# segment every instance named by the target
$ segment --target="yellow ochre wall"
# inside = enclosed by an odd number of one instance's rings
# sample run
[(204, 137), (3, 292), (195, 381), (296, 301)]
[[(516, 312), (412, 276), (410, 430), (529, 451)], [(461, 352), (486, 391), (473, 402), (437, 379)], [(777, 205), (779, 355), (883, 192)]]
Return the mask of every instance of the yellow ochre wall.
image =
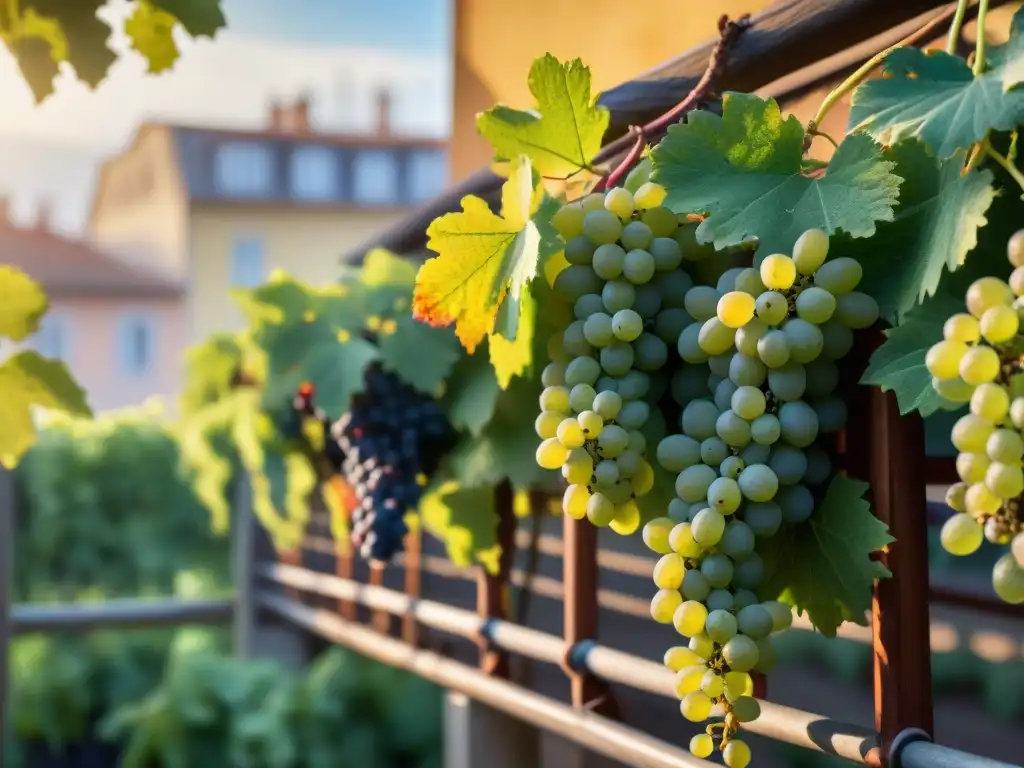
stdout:
[(615, 0), (455, 0), (453, 131), (451, 154), (451, 181), (458, 181), (491, 160), (490, 146), (475, 133), (475, 115), (499, 102), (515, 108), (532, 108), (533, 100), (527, 87), (527, 76), (532, 60), (548, 52), (563, 60), (579, 57), (590, 67), (597, 92), (613, 87), (717, 35), (716, 21), (723, 13), (735, 18), (745, 13), (755, 13), (772, 4), (770, 0), (644, 0), (643, 5)]

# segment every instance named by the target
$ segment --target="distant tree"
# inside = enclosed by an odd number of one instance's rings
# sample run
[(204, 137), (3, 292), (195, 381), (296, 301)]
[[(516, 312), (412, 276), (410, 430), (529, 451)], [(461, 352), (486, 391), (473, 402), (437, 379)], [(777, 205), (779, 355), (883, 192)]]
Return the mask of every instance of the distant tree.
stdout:
[[(112, 26), (96, 14), (107, 4), (107, 0), (3, 0), (0, 4), (0, 38), (14, 56), (37, 101), (41, 102), (53, 92), (53, 83), (62, 63), (70, 64), (79, 80), (94, 88), (103, 80), (118, 54), (107, 45), (112, 32)], [(132, 14), (125, 20), (123, 30), (131, 41), (133, 49), (146, 59), (151, 73), (159, 73), (171, 68), (180, 54), (172, 33), (178, 25), (191, 37), (211, 37), (226, 24), (220, 0), (134, 0)]]

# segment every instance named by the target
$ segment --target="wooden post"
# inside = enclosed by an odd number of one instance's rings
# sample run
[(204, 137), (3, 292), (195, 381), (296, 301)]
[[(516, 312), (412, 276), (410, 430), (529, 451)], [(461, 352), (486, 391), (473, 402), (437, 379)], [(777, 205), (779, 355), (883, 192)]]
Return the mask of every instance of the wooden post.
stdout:
[[(421, 597), (422, 583), (422, 529), (418, 527), (409, 532), (405, 538), (404, 579), (404, 585), (405, 593), (417, 601)], [(410, 613), (402, 619), (402, 639), (412, 647), (419, 647), (419, 628), (414, 616)]]
[[(515, 493), (507, 480), (495, 487), (495, 506), (497, 517), (497, 540), (500, 548), (498, 573), (492, 575), (482, 565), (478, 567), (477, 600), (478, 615), (485, 619), (507, 619), (510, 599), (510, 577), (515, 548), (515, 533), (516, 523), (513, 505)], [(486, 673), (507, 679), (510, 674), (509, 656), (506, 652), (492, 647), (486, 638), (479, 638), (480, 666)]]
[(533, 768), (540, 763), (539, 732), (536, 728), (458, 693), (448, 692), (446, 696), (445, 713), (444, 768)]
[[(371, 620), (373, 628), (382, 634), (390, 635), (392, 621), (392, 617), (387, 611), (379, 609), (371, 609)], [(380, 562), (370, 562), (369, 584), (373, 586), (384, 587), (384, 576), (386, 565)]]

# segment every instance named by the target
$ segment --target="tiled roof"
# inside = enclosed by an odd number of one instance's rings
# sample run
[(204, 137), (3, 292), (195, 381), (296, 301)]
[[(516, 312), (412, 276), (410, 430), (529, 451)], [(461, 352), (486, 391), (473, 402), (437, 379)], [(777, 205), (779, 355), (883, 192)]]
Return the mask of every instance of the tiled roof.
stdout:
[(169, 279), (122, 262), (87, 243), (66, 238), (47, 230), (37, 228), (23, 229), (0, 223), (0, 263), (12, 265), (22, 270), (43, 285), (47, 292), (56, 295), (84, 297), (154, 298), (180, 296), (183, 292), (183, 286)]

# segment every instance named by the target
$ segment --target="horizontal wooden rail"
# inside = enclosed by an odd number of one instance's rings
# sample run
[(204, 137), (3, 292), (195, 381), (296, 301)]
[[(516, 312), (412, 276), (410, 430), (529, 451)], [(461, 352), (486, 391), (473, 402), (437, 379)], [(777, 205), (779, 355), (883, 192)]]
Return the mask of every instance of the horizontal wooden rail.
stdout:
[(257, 603), (262, 607), (323, 638), (391, 666), (407, 670), (446, 689), (458, 692), (546, 731), (554, 733), (589, 750), (628, 764), (645, 768), (708, 768), (712, 763), (694, 757), (680, 748), (597, 714), (577, 709), (498, 678), (489, 676), (474, 668), (431, 651), (414, 649), (401, 641), (387, 637), (325, 610), (308, 607), (283, 596), (257, 591)]
[[(283, 564), (259, 566), (257, 573), (279, 585), (337, 599), (345, 599), (402, 616), (410, 614), (426, 626), (458, 636), (472, 639), (484, 633), (491, 642), (503, 649), (532, 659), (558, 664), (562, 658), (563, 640), (556, 636), (494, 619), (484, 620), (472, 612), (432, 601), (413, 599), (397, 591), (368, 585)], [(762, 700), (761, 718), (746, 726), (750, 731), (814, 751), (834, 755), (857, 763), (878, 765), (877, 734), (863, 727), (833, 720)], [(591, 641), (585, 641), (572, 649), (570, 661), (606, 681), (673, 698), (673, 673), (659, 664), (607, 648)]]
[(77, 633), (112, 628), (140, 628), (194, 624), (226, 624), (231, 622), (234, 609), (233, 599), (213, 600), (158, 600), (121, 599), (89, 604), (61, 604), (49, 605), (29, 604), (13, 605), (11, 619), (13, 634), (56, 631)]

